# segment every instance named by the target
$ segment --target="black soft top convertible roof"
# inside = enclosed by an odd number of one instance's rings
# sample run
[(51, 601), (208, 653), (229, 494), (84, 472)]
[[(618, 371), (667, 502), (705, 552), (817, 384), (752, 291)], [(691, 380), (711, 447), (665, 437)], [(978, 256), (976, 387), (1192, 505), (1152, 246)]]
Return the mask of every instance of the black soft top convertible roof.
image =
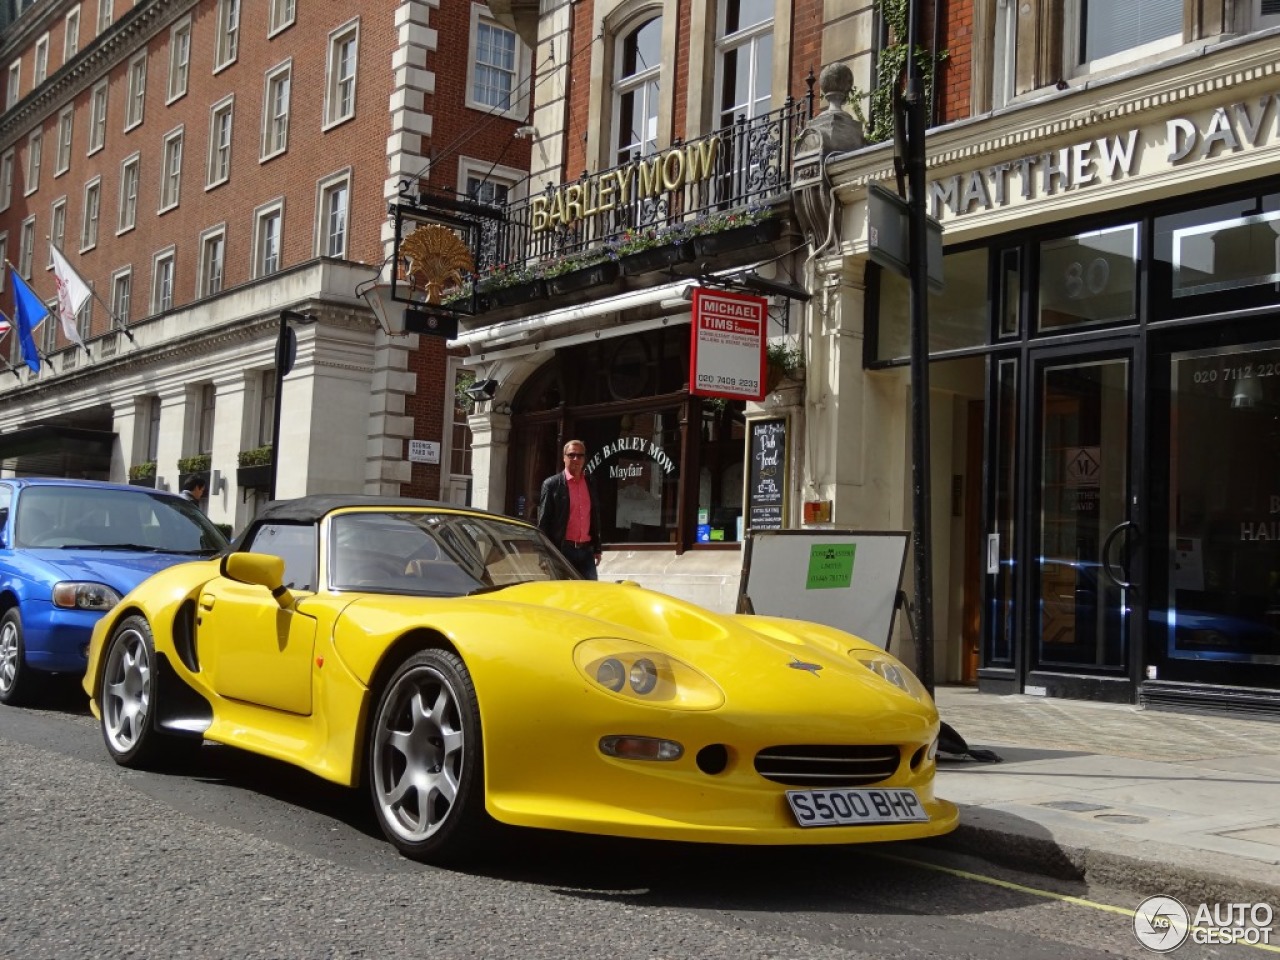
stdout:
[(294, 523), (316, 523), (324, 516), (336, 509), (347, 507), (382, 507), (391, 509), (428, 508), (462, 511), (509, 521), (522, 522), (515, 518), (453, 503), (423, 499), (352, 494), (316, 494), (293, 499), (272, 501), (258, 512), (233, 545), (234, 550), (241, 550), (246, 534), (265, 521), (280, 521)]

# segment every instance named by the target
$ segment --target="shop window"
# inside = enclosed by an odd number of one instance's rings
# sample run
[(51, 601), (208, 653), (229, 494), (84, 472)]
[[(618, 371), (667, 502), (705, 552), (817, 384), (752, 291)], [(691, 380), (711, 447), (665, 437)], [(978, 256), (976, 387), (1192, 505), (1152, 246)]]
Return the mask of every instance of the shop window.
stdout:
[[(982, 346), (987, 343), (992, 301), (988, 292), (988, 250), (984, 248), (947, 254), (944, 260), (944, 292), (930, 295), (928, 305), (930, 353)], [(877, 326), (877, 359), (883, 361), (908, 358), (910, 354), (910, 315), (909, 280), (888, 270), (880, 270)]]
[(1039, 331), (1043, 332), (1090, 325), (1134, 321), (1137, 316), (1138, 227), (1135, 223), (1047, 241), (1040, 244), (1039, 297)]
[(1163, 292), (1168, 294), (1179, 307), (1182, 300), (1190, 307), (1203, 295), (1217, 295), (1214, 310), (1221, 304), (1220, 296), (1229, 291), (1246, 291), (1251, 287), (1260, 297), (1274, 296), (1275, 285), (1280, 282), (1280, 194), (1258, 198), (1254, 197), (1178, 214), (1157, 218), (1155, 223), (1153, 276)]

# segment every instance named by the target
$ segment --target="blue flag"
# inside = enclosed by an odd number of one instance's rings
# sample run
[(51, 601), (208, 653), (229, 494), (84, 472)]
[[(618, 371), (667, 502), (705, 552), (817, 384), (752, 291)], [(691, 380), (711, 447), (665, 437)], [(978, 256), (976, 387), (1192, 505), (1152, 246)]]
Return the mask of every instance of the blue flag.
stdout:
[(15, 268), (10, 265), (14, 296), (15, 312), (14, 317), (23, 361), (33, 373), (39, 373), (40, 361), (33, 334), (35, 330), (50, 315), (47, 307), (25, 282)]

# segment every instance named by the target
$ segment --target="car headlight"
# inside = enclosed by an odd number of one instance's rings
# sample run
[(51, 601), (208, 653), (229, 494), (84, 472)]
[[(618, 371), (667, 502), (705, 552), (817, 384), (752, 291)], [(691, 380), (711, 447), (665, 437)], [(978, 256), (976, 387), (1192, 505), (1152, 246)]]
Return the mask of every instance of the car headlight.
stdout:
[(929, 702), (928, 694), (924, 687), (910, 670), (895, 659), (885, 654), (878, 654), (856, 649), (849, 651), (851, 656), (882, 679), (922, 702)]
[(695, 710), (715, 709), (724, 703), (723, 693), (711, 680), (692, 667), (645, 644), (616, 638), (597, 638), (581, 642), (574, 650), (575, 665), (590, 682), (608, 692), (626, 699), (646, 703), (655, 703)]
[(54, 584), (52, 591), (52, 601), (54, 606), (67, 609), (80, 609), (104, 612), (112, 608), (121, 601), (121, 594), (105, 584), (90, 582), (66, 581)]

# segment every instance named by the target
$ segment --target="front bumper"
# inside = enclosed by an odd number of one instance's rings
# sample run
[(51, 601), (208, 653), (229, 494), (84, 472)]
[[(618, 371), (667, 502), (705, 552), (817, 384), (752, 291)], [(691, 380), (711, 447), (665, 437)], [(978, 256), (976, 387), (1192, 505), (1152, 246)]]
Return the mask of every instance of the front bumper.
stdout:
[(20, 610), (26, 663), (33, 668), (41, 671), (83, 673), (87, 666), (89, 644), (93, 628), (103, 616), (103, 611), (75, 610), (60, 608), (47, 601), (37, 601), (23, 604)]

